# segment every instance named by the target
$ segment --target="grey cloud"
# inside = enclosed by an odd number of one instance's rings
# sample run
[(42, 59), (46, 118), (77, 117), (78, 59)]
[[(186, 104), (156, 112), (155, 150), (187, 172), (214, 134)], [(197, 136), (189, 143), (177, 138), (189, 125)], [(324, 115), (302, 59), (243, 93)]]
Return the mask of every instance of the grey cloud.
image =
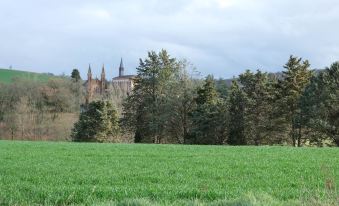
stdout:
[(263, 69), (267, 71), (279, 71), (291, 53), (310, 59), (313, 67), (323, 68), (339, 58), (339, 40), (337, 36), (339, 30), (336, 25), (339, 21), (339, 2), (335, 0), (294, 1), (290, 0), (230, 0), (222, 4), (221, 0), (176, 0), (170, 1), (152, 0), (148, 1), (134, 0), (115, 1), (105, 0), (94, 1), (84, 0), (61, 0), (57, 1), (37, 0), (26, 1), (22, 0), (1, 0), (0, 5), (1, 10), (0, 15), (0, 67), (7, 67), (11, 64), (16, 68), (40, 72), (69, 73), (73, 67), (78, 67), (84, 77), (89, 63), (99, 72), (101, 65), (105, 63), (111, 77), (116, 75), (120, 57), (124, 57), (125, 63), (129, 73), (134, 73), (139, 59), (145, 57), (147, 51), (165, 48), (174, 56), (190, 60), (204, 75), (211, 73), (218, 77), (231, 77), (238, 74), (246, 69)]

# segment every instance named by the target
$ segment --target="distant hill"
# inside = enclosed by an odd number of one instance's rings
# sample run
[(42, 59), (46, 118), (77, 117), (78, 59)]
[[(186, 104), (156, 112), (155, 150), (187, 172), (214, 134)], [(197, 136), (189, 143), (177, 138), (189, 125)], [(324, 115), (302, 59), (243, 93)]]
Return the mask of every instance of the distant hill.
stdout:
[[(218, 85), (229, 87), (232, 85), (232, 81), (236, 80), (238, 79), (238, 75), (237, 77), (226, 79), (220, 78), (222, 79), (216, 79), (217, 86), (218, 88)], [(276, 78), (282, 80), (283, 78), (283, 72), (277, 72), (273, 73), (267, 72), (268, 76), (272, 78)], [(313, 71), (315, 75), (317, 75), (323, 71), (323, 69), (314, 69)], [(254, 71), (253, 73), (255, 73)]]
[(49, 81), (47, 80), (55, 76), (52, 75), (54, 74), (37, 73), (24, 71), (5, 69), (1, 69), (0, 67), (0, 83), (4, 83), (6, 84), (11, 83), (14, 78), (20, 78), (35, 81), (42, 82)]

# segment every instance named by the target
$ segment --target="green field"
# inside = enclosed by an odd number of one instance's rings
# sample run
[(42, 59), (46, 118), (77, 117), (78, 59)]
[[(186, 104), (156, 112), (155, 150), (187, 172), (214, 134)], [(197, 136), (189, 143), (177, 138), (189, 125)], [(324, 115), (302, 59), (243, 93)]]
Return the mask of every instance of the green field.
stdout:
[(333, 148), (301, 148), (279, 147), (242, 147), (208, 146), (109, 144), (97, 144), (25, 142), (0, 141), (0, 205), (120, 205), (227, 205), (299, 205), (304, 204), (317, 205), (337, 205), (339, 201), (338, 191), (339, 179), (339, 149)]
[(36, 81), (46, 81), (52, 76), (46, 75), (48, 74), (43, 74), (30, 72), (15, 70), (4, 69), (0, 69), (0, 83), (11, 83), (14, 77), (15, 78), (19, 78)]

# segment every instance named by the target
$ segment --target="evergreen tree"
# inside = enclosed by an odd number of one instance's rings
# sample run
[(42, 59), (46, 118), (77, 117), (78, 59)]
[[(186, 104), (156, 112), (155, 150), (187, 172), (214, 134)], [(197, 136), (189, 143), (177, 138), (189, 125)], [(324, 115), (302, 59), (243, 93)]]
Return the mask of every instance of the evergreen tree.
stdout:
[(229, 102), (229, 125), (228, 130), (229, 128), (228, 137), (228, 144), (233, 145), (245, 145), (247, 144), (245, 134), (245, 121), (244, 117), (245, 109), (245, 96), (241, 89), (236, 81), (233, 81), (230, 89)]
[(339, 147), (339, 62), (335, 62), (330, 68), (326, 68), (325, 70), (320, 72), (317, 76), (313, 77), (311, 82), (305, 91), (302, 100), (304, 107), (305, 121), (309, 127), (311, 131), (308, 132), (308, 135), (312, 137), (311, 141), (314, 142), (321, 146), (324, 140), (329, 139), (333, 142)]
[(216, 89), (220, 97), (226, 100), (228, 96), (228, 92), (229, 88), (228, 81), (227, 83), (228, 80), (220, 78), (221, 79), (216, 80)]
[(106, 101), (94, 101), (89, 104), (87, 110), (81, 113), (79, 120), (74, 126), (71, 137), (73, 141), (86, 142), (108, 142), (113, 140), (113, 138), (119, 133), (118, 119), (116, 111), (113, 107), (112, 104)]
[(280, 104), (280, 107), (282, 110), (286, 120), (289, 124), (290, 130), (290, 135), (292, 142), (293, 146), (301, 146), (302, 142), (302, 129), (304, 125), (302, 123), (302, 119), (304, 118), (304, 114), (302, 113), (300, 101), (303, 93), (305, 89), (310, 82), (310, 78), (312, 77), (312, 72), (313, 71), (309, 70), (310, 65), (307, 60), (303, 61), (301, 58), (290, 56), (289, 60), (284, 67), (287, 70), (283, 72), (283, 79), (280, 83), (281, 87), (280, 93), (281, 99), (279, 100)]
[(152, 52), (148, 52), (148, 57), (144, 60), (140, 60), (140, 64), (137, 70), (137, 76), (135, 82), (135, 87), (131, 95), (127, 99), (124, 104), (123, 115), (122, 121), (126, 129), (135, 133), (137, 138), (135, 138), (136, 142), (146, 142), (161, 143), (163, 138), (166, 136), (166, 128), (171, 112), (171, 106), (168, 101), (169, 93), (172, 92), (170, 87), (172, 80), (173, 82), (180, 68), (180, 63), (175, 58), (171, 58), (165, 50), (162, 50), (159, 54)]
[(312, 77), (310, 83), (306, 88), (301, 98), (300, 102), (301, 108), (301, 112), (304, 114), (302, 119), (303, 123), (306, 127), (304, 130), (310, 144), (315, 144), (321, 147), (323, 143), (328, 137), (325, 132), (322, 131), (320, 124), (322, 121), (322, 113), (324, 112), (324, 108), (322, 102), (324, 98), (323, 94), (325, 93), (323, 81), (322, 82), (324, 72), (321, 72), (317, 75)]
[(273, 95), (272, 93), (273, 83), (269, 78), (267, 73), (263, 73), (259, 70), (254, 74), (248, 70), (239, 76), (239, 81), (242, 85), (241, 89), (243, 92), (245, 99), (244, 103), (245, 107), (244, 117), (245, 121), (245, 134), (248, 144), (253, 144), (257, 145), (264, 144), (272, 144), (274, 141), (270, 135), (272, 130), (271, 119)]
[(216, 103), (218, 99), (218, 95), (216, 89), (214, 80), (213, 76), (210, 75), (206, 77), (203, 87), (202, 87), (197, 90), (197, 94), (196, 103), (199, 105), (207, 104), (212, 105)]
[(80, 73), (78, 69), (73, 69), (72, 74), (71, 72), (71, 77), (75, 82), (79, 82), (81, 80)]
[(326, 69), (325, 71), (324, 80), (327, 90), (325, 94), (326, 95), (324, 99), (323, 98), (323, 103), (325, 112), (323, 114), (324, 119), (325, 123), (325, 127), (327, 132), (331, 137), (338, 147), (339, 145), (339, 62), (335, 62), (335, 63), (331, 65), (331, 67)]
[(205, 81), (203, 86), (197, 90), (197, 96), (195, 100), (197, 105), (195, 110), (193, 113), (193, 135), (194, 139), (192, 143), (197, 144), (223, 144), (226, 138), (227, 116), (227, 112), (226, 105), (224, 101), (218, 97), (215, 86), (215, 82), (212, 76), (208, 76)]

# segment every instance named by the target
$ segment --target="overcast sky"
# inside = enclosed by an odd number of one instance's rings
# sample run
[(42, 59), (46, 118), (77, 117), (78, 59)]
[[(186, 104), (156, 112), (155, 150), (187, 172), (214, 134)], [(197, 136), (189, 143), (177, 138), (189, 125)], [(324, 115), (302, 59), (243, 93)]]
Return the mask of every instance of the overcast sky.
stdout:
[(179, 58), (186, 58), (204, 75), (210, 73), (217, 77), (229, 78), (242, 72), (246, 69), (262, 69), (266, 71), (280, 71), (291, 53), (309, 59), (313, 68), (322, 68), (339, 59), (339, 0), (120, 0), (54, 0), (0, 0), (0, 67), (7, 68), (11, 65), (17, 69), (39, 72), (51, 72), (55, 74), (70, 73), (73, 68), (79, 68), (82, 76), (86, 76), (88, 66), (91, 62), (93, 74), (99, 76), (102, 64), (105, 63), (107, 76), (112, 77), (117, 75), (120, 58), (123, 57), (127, 73), (135, 73), (139, 58), (145, 58), (149, 50), (159, 51), (162, 47), (167, 49), (172, 56)]

